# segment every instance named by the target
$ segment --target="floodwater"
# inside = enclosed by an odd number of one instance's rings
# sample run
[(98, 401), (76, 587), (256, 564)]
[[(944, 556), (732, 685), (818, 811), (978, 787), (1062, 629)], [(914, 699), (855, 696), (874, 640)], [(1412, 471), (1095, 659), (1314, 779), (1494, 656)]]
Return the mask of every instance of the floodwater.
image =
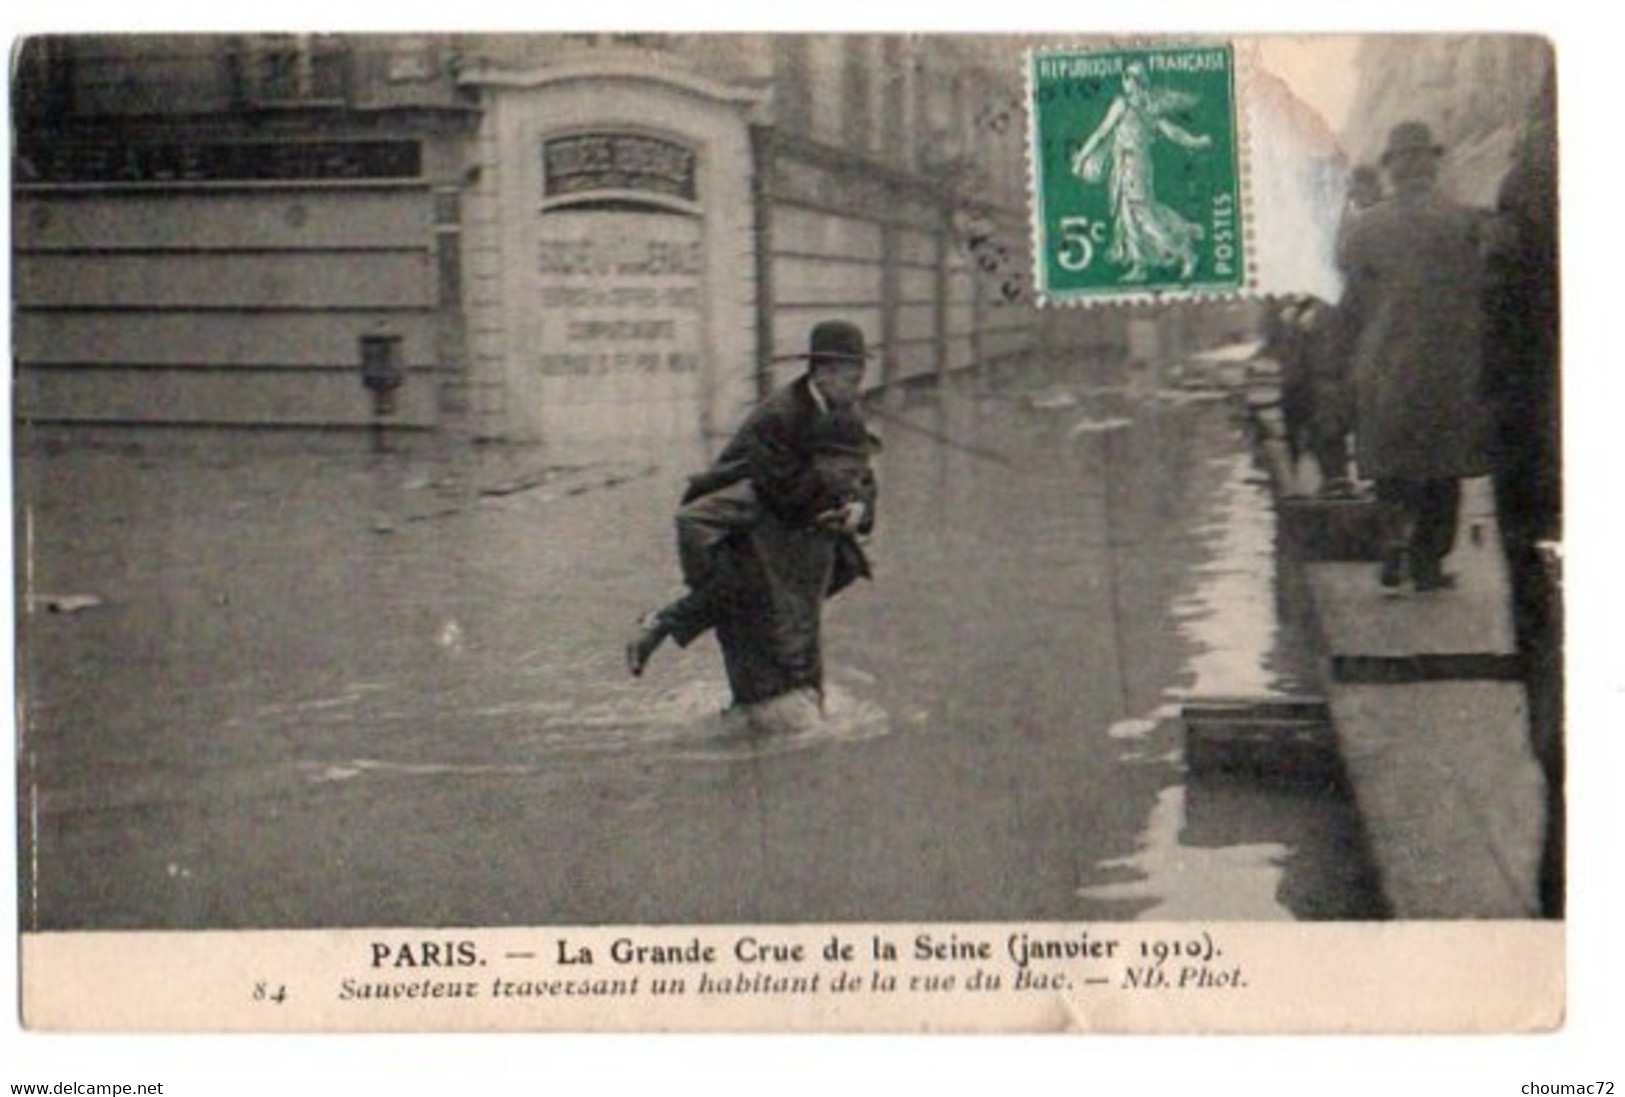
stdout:
[[(1314, 772), (1259, 777), (1191, 774), (1185, 766), (1181, 704), (1202, 698), (1281, 698), (1315, 692), (1317, 670), (1302, 599), (1277, 575), (1274, 518), (1268, 494), (1228, 403), (1196, 393), (1099, 393), (1063, 386), (963, 400), (927, 400), (902, 414), (912, 427), (887, 433), (899, 450), (886, 465), (888, 539), (869, 629), (884, 632), (893, 613), (921, 615), (932, 623), (893, 637), (901, 652), (854, 637), (869, 667), (895, 667), (886, 677), (926, 686), (912, 698), (937, 734), (975, 739), (1017, 737), (1033, 754), (1013, 766), (1075, 775), (1057, 794), (1078, 800), (1041, 809), (1076, 835), (1078, 883), (1070, 916), (1180, 920), (1380, 917), (1381, 907), (1356, 816), (1341, 784)], [(880, 593), (902, 571), (907, 591)], [(915, 425), (969, 446), (926, 439)], [(1032, 796), (1016, 778), (1015, 796)]]
[(1312, 693), (1313, 661), (1275, 579), (1272, 514), (1227, 405), (1186, 396), (1091, 394), (1062, 386), (1035, 392), (918, 394), (886, 412), (876, 578), (840, 596), (827, 611), (828, 719), (805, 733), (762, 737), (732, 713), (712, 642), (658, 652), (644, 679), (626, 677), (620, 650), (633, 617), (674, 591), (669, 516), (681, 475), (703, 462), (703, 452), (494, 480), (486, 457), (469, 466), (428, 453), (57, 448), (25, 454), (19, 477), (36, 599), (23, 631), (25, 926), (135, 928), (794, 921), (1365, 918), (1381, 916), (1354, 813), (1339, 791), (1314, 784), (1193, 776), (1184, 764), (1179, 706), (1185, 698)]

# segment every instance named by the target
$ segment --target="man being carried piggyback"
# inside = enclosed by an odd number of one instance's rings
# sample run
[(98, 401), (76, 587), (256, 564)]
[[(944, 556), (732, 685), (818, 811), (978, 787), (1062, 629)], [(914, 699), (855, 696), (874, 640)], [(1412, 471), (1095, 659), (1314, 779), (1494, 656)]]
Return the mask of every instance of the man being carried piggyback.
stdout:
[(789, 694), (822, 708), (821, 608), (823, 600), (870, 571), (858, 537), (873, 531), (876, 489), (870, 458), (877, 444), (865, 425), (858, 402), (868, 356), (862, 331), (848, 322), (833, 320), (819, 323), (810, 333), (806, 373), (768, 398), (750, 414), (710, 468), (692, 478), (676, 516), (678, 555), (688, 593), (642, 619), (626, 651), (629, 672), (640, 676), (654, 653), (668, 637), (684, 647), (708, 630), (716, 629), (736, 705), (757, 705)]

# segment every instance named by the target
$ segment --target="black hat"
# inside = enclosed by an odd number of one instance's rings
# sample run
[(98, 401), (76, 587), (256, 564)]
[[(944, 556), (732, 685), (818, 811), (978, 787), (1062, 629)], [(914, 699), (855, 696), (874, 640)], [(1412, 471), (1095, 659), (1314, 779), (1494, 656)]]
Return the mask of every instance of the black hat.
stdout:
[(809, 336), (809, 350), (806, 356), (811, 361), (825, 360), (865, 362), (870, 356), (867, 351), (862, 330), (850, 322), (838, 320), (821, 321), (814, 326)]
[(1441, 156), (1445, 151), (1442, 146), (1435, 142), (1430, 128), (1424, 123), (1417, 121), (1404, 121), (1393, 127), (1389, 135), (1387, 147), (1380, 158), (1385, 166), (1397, 155), (1417, 151), (1427, 151), (1436, 156)]

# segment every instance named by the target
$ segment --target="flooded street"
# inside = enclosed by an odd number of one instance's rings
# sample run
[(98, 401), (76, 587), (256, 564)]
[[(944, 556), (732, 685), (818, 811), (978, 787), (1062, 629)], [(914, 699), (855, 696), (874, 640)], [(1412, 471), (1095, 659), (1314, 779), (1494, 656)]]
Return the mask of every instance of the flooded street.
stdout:
[(217, 448), (158, 454), (122, 447), (38, 449), (19, 466), (36, 560), (21, 690), (29, 708), (21, 828), (40, 887), (24, 901), (23, 925), (45, 929), (798, 921), (1363, 918), (1380, 914), (1352, 808), (1322, 787), (1193, 776), (1183, 762), (1182, 700), (1314, 693), (1313, 658), (1301, 636), (1278, 623), (1272, 516), (1229, 408), (1211, 401), (1053, 391), (916, 396), (874, 423), (886, 440), (875, 580), (843, 594), (826, 611), (830, 722), (825, 732), (791, 741), (753, 741), (732, 718), (715, 643), (659, 651), (643, 680), (627, 678), (620, 648), (633, 618), (674, 591), (669, 517), (682, 475), (705, 460), (701, 450), (639, 462), (492, 478), (487, 456), (465, 469), (425, 455)]

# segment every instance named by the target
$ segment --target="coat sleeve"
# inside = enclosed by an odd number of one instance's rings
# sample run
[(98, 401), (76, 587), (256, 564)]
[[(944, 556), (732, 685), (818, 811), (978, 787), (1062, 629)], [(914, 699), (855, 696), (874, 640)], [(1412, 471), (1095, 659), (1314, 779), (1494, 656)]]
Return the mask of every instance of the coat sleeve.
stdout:
[(1339, 242), (1337, 260), (1345, 279), (1343, 292), (1339, 302), (1342, 346), (1351, 352), (1361, 330), (1370, 319), (1370, 312), (1376, 301), (1376, 275), (1374, 253), (1382, 247), (1373, 240), (1372, 214), (1367, 213), (1350, 225), (1346, 237)]
[(857, 532), (867, 537), (874, 531), (878, 509), (879, 493), (878, 482), (871, 471), (862, 482), (858, 497), (865, 505), (865, 514)]
[(796, 429), (794, 420), (786, 415), (768, 415), (760, 418), (745, 439), (745, 459), (760, 500), (780, 518), (794, 525), (806, 525), (824, 511), (841, 505), (830, 493), (813, 460), (809, 439)]

